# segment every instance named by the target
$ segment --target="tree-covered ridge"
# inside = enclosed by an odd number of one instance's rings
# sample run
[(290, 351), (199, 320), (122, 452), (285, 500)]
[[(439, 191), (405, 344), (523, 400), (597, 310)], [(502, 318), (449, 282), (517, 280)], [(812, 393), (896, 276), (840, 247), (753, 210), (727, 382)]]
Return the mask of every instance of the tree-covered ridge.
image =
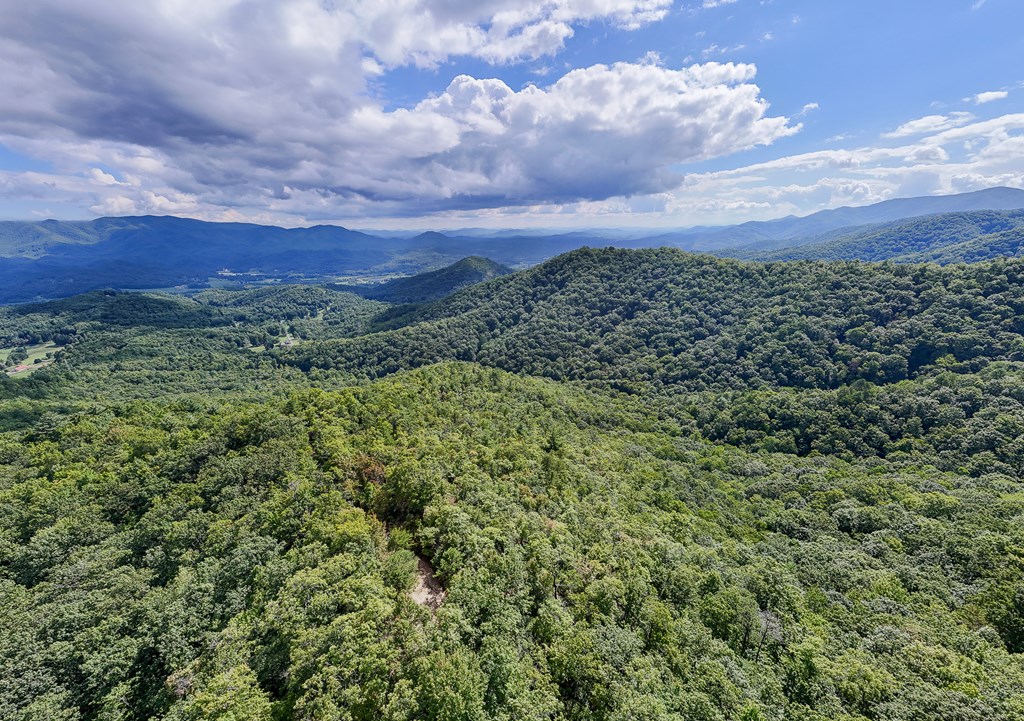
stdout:
[(933, 262), (942, 264), (961, 263), (975, 263), (994, 258), (1018, 258), (1024, 255), (1024, 224), (1014, 228), (989, 234), (956, 244), (929, 251), (900, 257), (899, 261), (914, 262)]
[[(996, 473), (973, 479), (932, 469), (732, 450), (711, 445), (670, 419), (653, 417), (645, 404), (465, 365), (444, 365), (338, 393), (306, 392), (272, 405), (222, 407), (200, 400), (97, 410), (0, 441), (0, 716), (11, 718), (636, 719), (674, 719), (1012, 719), (1022, 711), (1024, 679), (1019, 632), (1021, 505), (1017, 482)], [(411, 602), (416, 552), (432, 563), (448, 594), (435, 614)]]
[(1024, 476), (1024, 364), (993, 363), (978, 373), (960, 373), (954, 364), (917, 379), (882, 386), (861, 381), (835, 390), (783, 389), (687, 394), (672, 398), (668, 406), (676, 417), (690, 418), (705, 437), (752, 450), (790, 453), (803, 456), (826, 455), (848, 459), (878, 457), (903, 464), (933, 466), (942, 470), (977, 476), (996, 471), (1020, 479)]
[(0, 221), (0, 258), (38, 258), (43, 256), (59, 245), (90, 244), (98, 241), (102, 233), (102, 222), (45, 220), (38, 222)]
[(747, 248), (726, 251), (729, 255), (763, 261), (792, 260), (844, 260), (953, 263), (958, 262), (979, 262), (1004, 257), (1017, 257), (1020, 253), (1021, 234), (1024, 230), (1024, 210), (1009, 211), (982, 211), (941, 214), (859, 229), (836, 231), (825, 239), (806, 238), (777, 249), (769, 249), (756, 245)]
[[(583, 250), (424, 304), (392, 306), (323, 287), (289, 285), (179, 297), (109, 292), (0, 310), (4, 342), (62, 339), (57, 361), (27, 378), (0, 377), (0, 719), (472, 719), (843, 720), (1018, 719), (1024, 712), (1024, 584), (1021, 580), (1024, 456), (1023, 260), (950, 267), (854, 263), (744, 263), (670, 251)], [(428, 601), (412, 594), (430, 575), (440, 584)]]
[(463, 290), (438, 302), (388, 318), (389, 330), (351, 339), (309, 344), (280, 353), (281, 360), (304, 369), (323, 368), (374, 376), (448, 359), (471, 360), (509, 370), (561, 379), (590, 380), (691, 390), (773, 387), (834, 388), (859, 379), (886, 384), (912, 377), (942, 361), (978, 368), (993, 360), (1024, 360), (1022, 261), (1004, 261), (956, 267), (873, 265), (853, 263), (747, 263), (688, 254), (670, 249), (627, 251), (608, 249), (574, 251), (538, 267)]
[(356, 293), (366, 298), (400, 304), (420, 303), (438, 300), (464, 287), (486, 281), (512, 272), (509, 268), (483, 257), (471, 256), (443, 268), (406, 277), (394, 279), (377, 285), (361, 286), (337, 286), (341, 289)]
[(83, 330), (108, 331), (114, 328), (149, 329), (211, 329), (227, 327), (249, 331), (263, 326), (278, 333), (281, 323), (294, 324), (295, 332), (302, 335), (298, 328), (309, 328), (310, 336), (327, 337), (360, 333), (374, 317), (388, 306), (367, 300), (350, 293), (331, 290), (321, 286), (283, 285), (245, 290), (211, 290), (189, 297), (162, 294), (115, 291), (99, 291), (48, 302), (0, 307), (0, 343), (53, 340), (56, 335), (67, 341)]

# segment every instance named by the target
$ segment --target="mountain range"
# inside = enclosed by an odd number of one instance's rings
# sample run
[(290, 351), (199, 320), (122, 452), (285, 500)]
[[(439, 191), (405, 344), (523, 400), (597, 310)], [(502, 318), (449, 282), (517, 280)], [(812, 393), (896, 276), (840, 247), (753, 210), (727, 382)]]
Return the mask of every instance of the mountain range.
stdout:
[[(965, 194), (892, 200), (868, 206), (827, 210), (806, 217), (747, 223), (725, 228), (701, 228), (644, 235), (600, 230), (544, 234), (500, 230), (488, 235), (451, 235), (431, 231), (409, 237), (390, 234), (379, 236), (330, 225), (291, 229), (242, 223), (215, 223), (172, 217), (145, 216), (76, 221), (0, 222), (0, 304), (61, 297), (100, 288), (142, 289), (181, 286), (197, 290), (214, 285), (312, 281), (363, 282), (409, 275), (446, 266), (468, 256), (483, 256), (508, 267), (527, 267), (576, 248), (591, 246), (632, 248), (670, 246), (688, 250), (763, 259), (830, 258), (951, 262), (960, 259), (978, 260), (1018, 249), (1013, 235), (977, 241), (987, 233), (971, 231), (971, 220), (945, 219), (951, 230), (962, 228), (962, 234), (948, 233), (946, 244), (922, 243), (914, 235), (925, 226), (899, 225), (900, 221), (924, 216), (1024, 209), (1024, 189), (996, 188)], [(885, 233), (884, 252), (864, 252), (858, 249), (872, 243), (878, 247), (877, 233)], [(970, 241), (975, 244), (961, 253), (946, 247)], [(1012, 226), (1016, 216), (1003, 218)]]

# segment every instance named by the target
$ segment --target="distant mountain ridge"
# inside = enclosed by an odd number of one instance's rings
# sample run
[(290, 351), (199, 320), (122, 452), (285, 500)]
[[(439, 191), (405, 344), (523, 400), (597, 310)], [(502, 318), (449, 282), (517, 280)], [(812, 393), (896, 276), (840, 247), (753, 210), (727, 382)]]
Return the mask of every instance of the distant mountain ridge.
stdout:
[[(765, 221), (749, 221), (741, 224), (676, 228), (668, 230), (631, 228), (589, 228), (582, 230), (533, 229), (527, 228), (509, 229), (466, 228), (442, 232), (447, 237), (485, 239), (520, 237), (564, 237), (577, 233), (609, 239), (660, 241), (656, 245), (666, 245), (688, 249), (707, 249), (755, 243), (772, 240), (783, 241), (795, 238), (816, 238), (829, 231), (858, 226), (891, 222), (902, 219), (951, 212), (1024, 209), (1024, 190), (1007, 187), (995, 187), (978, 191), (956, 194), (893, 199), (862, 206), (848, 206), (820, 211), (804, 216), (793, 215)], [(442, 235), (436, 231), (429, 231), (419, 236)]]
[(1005, 187), (997, 187), (962, 194), (893, 199), (865, 206), (854, 206), (825, 210), (806, 216), (793, 216), (767, 221), (753, 221), (716, 230), (705, 229), (667, 233), (649, 238), (663, 241), (663, 245), (673, 245), (684, 249), (713, 251), (732, 247), (822, 235), (840, 228), (892, 222), (903, 219), (943, 213), (989, 210), (1014, 210), (1024, 208), (1024, 190)]
[(188, 285), (201, 289), (224, 269), (236, 274), (253, 273), (282, 280), (329, 280), (332, 276), (412, 274), (454, 263), (468, 256), (485, 256), (507, 267), (533, 265), (561, 253), (588, 245), (640, 247), (637, 243), (612, 243), (596, 235), (572, 234), (545, 237), (463, 238), (428, 232), (415, 237), (378, 237), (332, 225), (290, 229), (242, 223), (215, 223), (174, 217), (140, 216), (70, 223), (53, 221), (0, 223), (0, 304), (63, 297), (102, 288), (141, 289)]
[[(430, 232), (411, 237), (388, 234), (384, 237), (329, 225), (290, 229), (243, 223), (215, 223), (174, 217), (148, 216), (105, 218), (89, 221), (0, 222), (0, 304), (55, 298), (102, 288), (143, 289), (185, 285), (201, 290), (223, 270), (279, 281), (325, 281), (347, 276), (384, 276), (409, 275), (454, 263), (468, 256), (486, 257), (501, 265), (519, 268), (537, 264), (557, 255), (586, 246), (630, 248), (672, 246), (687, 250), (750, 258), (787, 247), (839, 239), (842, 230), (864, 232), (868, 226), (941, 213), (1024, 209), (1024, 190), (995, 188), (966, 194), (892, 200), (869, 206), (824, 211), (802, 218), (793, 217), (716, 229), (698, 228), (639, 237), (619, 231), (583, 231), (544, 235), (530, 233), (462, 236)], [(1001, 238), (987, 246), (976, 244), (962, 258), (982, 259), (1001, 252), (1017, 253), (1012, 239)], [(910, 241), (897, 255), (937, 250)], [(948, 248), (951, 260), (962, 257)]]
[[(1024, 227), (1024, 210), (998, 211), (981, 211), (946, 213), (902, 220), (890, 223), (844, 228), (817, 238), (804, 238), (791, 241), (792, 245), (777, 248), (765, 243), (725, 251), (720, 254), (739, 258), (761, 261), (796, 260), (843, 260), (917, 262), (976, 262), (997, 257), (1014, 257), (1021, 249), (1012, 241)], [(957, 249), (970, 243), (970, 251), (963, 256)]]

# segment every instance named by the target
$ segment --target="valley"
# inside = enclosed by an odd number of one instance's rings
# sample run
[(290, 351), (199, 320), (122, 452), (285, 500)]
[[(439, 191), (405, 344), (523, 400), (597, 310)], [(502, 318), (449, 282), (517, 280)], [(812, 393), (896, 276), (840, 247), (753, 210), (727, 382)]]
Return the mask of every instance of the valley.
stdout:
[[(101, 219), (79, 222), (0, 222), (0, 303), (20, 303), (58, 298), (101, 289), (157, 290), (187, 295), (211, 288), (240, 288), (302, 283), (370, 287), (450, 266), (473, 256), (509, 269), (527, 268), (569, 251), (587, 247), (649, 248), (668, 247), (720, 256), (761, 260), (838, 259), (907, 262), (973, 262), (1020, 254), (1024, 189), (994, 188), (973, 193), (894, 200), (872, 205), (823, 211), (805, 217), (746, 223), (730, 227), (664, 231), (480, 231), (464, 235), (435, 232), (374, 235), (337, 226), (286, 228), (239, 223), (213, 223), (184, 218), (151, 216)], [(911, 247), (902, 245), (906, 238), (928, 238)]]

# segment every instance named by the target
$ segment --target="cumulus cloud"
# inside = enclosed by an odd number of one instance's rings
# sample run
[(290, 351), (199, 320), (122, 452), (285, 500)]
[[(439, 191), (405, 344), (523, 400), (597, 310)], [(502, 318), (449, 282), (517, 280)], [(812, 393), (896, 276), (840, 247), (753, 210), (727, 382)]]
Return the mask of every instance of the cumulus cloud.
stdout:
[[(966, 112), (930, 115), (901, 124), (873, 146), (838, 147), (710, 173), (685, 173), (685, 165), (769, 144), (799, 131), (798, 117), (815, 109), (811, 102), (792, 118), (773, 115), (755, 82), (754, 65), (709, 62), (679, 69), (652, 55), (638, 61), (565, 70), (557, 55), (581, 23), (600, 23), (627, 30), (660, 20), (671, 7), (671, 0), (380, 0), (374, 3), (331, 0), (148, 0), (130, 4), (111, 0), (35, 0), (0, 4), (0, 93), (9, 100), (0, 116), (0, 142), (53, 168), (50, 172), (0, 172), (0, 199), (31, 199), (40, 207), (86, 207), (98, 214), (175, 213), (215, 219), (282, 223), (380, 217), (382, 223), (423, 214), (455, 225), (539, 222), (682, 225), (770, 217), (905, 195), (969, 190), (1001, 184), (1024, 188), (1024, 115), (1008, 115), (982, 120)], [(438, 75), (457, 57), (473, 57), (490, 71), (456, 76), (432, 97), (406, 99), (402, 108), (384, 104), (389, 72), (400, 66), (435, 68)], [(505, 63), (545, 66), (544, 84), (513, 88), (500, 79)], [(1002, 90), (972, 96), (971, 102), (994, 101)]]
[(123, 185), (124, 183), (119, 182), (114, 176), (98, 168), (92, 168), (85, 174), (95, 182), (101, 185), (108, 186)]
[(516, 93), (500, 81), (458, 77), (440, 97), (422, 102), (413, 112), (426, 116), (435, 115), (456, 122), (462, 130), (459, 143), (433, 159), (438, 169), (460, 176), (464, 190), (478, 196), (499, 188), (507, 198), (521, 200), (600, 198), (657, 192), (677, 185), (680, 177), (669, 169), (671, 164), (702, 160), (769, 143), (798, 130), (782, 117), (767, 117), (767, 106), (751, 83), (755, 71), (753, 66), (711, 63), (673, 71), (653, 65), (620, 63), (612, 66), (599, 65), (570, 72), (549, 88), (528, 87)]
[(934, 130), (898, 147), (866, 147), (805, 153), (724, 171), (687, 175), (682, 187), (671, 193), (663, 216), (703, 223), (777, 217), (792, 213), (801, 214), (844, 205), (861, 205), (898, 197), (965, 192), (997, 186), (1024, 187), (1024, 114), (1013, 114), (985, 120), (968, 119), (955, 127), (933, 122)]
[[(686, 174), (680, 186), (654, 195), (522, 208), (535, 223), (546, 226), (579, 224), (581, 215), (593, 225), (677, 227), (767, 219), (848, 205), (863, 205), (899, 197), (965, 192), (997, 186), (1024, 187), (1024, 114), (1011, 114), (985, 120), (970, 120), (959, 126), (920, 134), (894, 146), (864, 146), (804, 153), (720, 171)], [(498, 208), (476, 222), (498, 226), (524, 223), (523, 215), (513, 216)], [(465, 226), (469, 219), (451, 217), (451, 227)]]
[(754, 66), (712, 63), (673, 70), (645, 61), (576, 69), (546, 86), (513, 90), (500, 80), (458, 75), (443, 93), (403, 108), (389, 109), (373, 98), (373, 84), (397, 65), (435, 66), (455, 56), (472, 56), (497, 66), (557, 53), (580, 22), (602, 21), (628, 30), (661, 19), (672, 0), (381, 0), (372, 4), (326, 0), (153, 0), (129, 4), (107, 0), (36, 0), (0, 4), (0, 94), (15, 99), (0, 117), (0, 141), (30, 156), (49, 160), (81, 192), (91, 193), (95, 212), (180, 212), (215, 217), (231, 212), (267, 212), (313, 218), (428, 213), (439, 209), (514, 206), (542, 201), (571, 202), (664, 191), (680, 182), (674, 165), (716, 157), (774, 141), (799, 130), (784, 117), (771, 116), (756, 84)]
[(1009, 94), (1007, 91), (988, 91), (979, 93), (973, 97), (974, 103), (979, 105), (1007, 98)]

